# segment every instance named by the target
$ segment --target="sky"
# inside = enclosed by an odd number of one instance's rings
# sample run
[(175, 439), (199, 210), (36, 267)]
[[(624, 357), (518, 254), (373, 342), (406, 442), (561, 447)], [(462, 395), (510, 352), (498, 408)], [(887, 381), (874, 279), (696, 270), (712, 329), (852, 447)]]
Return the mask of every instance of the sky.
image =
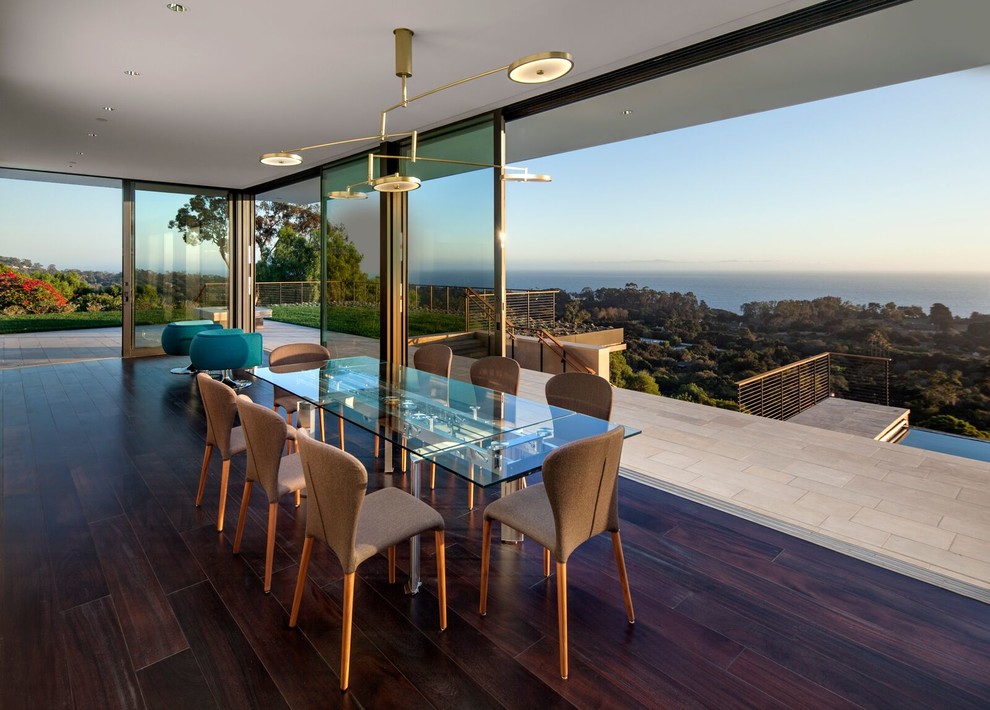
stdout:
[[(604, 270), (783, 270), (978, 271), (990, 264), (990, 90), (990, 66), (539, 159), (525, 163), (531, 172), (552, 174), (552, 184), (509, 184), (507, 191), (507, 258), (510, 269), (557, 267)], [(68, 268), (120, 270), (120, 193), (115, 189), (0, 179), (0, 254)], [(447, 214), (435, 239), (442, 247), (438, 257), (461, 261), (489, 251), (455, 248), (458, 220), (477, 230), (477, 204), (457, 198), (457, 188), (437, 190), (431, 199), (428, 184), (410, 195), (410, 209), (435, 213), (446, 206)], [(154, 217), (165, 222), (142, 227), (150, 233), (165, 233), (172, 206)], [(454, 178), (466, 187), (476, 181)], [(364, 266), (374, 272), (371, 254)], [(491, 238), (486, 228), (478, 239)]]
[(552, 184), (510, 184), (507, 196), (508, 257), (510, 268), (542, 267), (612, 269), (687, 269), (957, 271), (985, 270), (990, 259), (990, 67), (925, 79), (526, 162), (531, 172), (552, 174)]

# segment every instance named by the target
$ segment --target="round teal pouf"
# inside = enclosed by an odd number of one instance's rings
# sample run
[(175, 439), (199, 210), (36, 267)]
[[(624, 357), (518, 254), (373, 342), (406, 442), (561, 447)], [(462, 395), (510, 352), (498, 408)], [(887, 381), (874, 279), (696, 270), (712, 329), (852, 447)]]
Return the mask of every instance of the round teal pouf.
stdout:
[(223, 371), (223, 382), (233, 388), (247, 387), (252, 382), (245, 380), (236, 380), (232, 377), (231, 370), (262, 365), (262, 336), (258, 333), (245, 333), (239, 328), (200, 331), (195, 335), (190, 346), (189, 353), (193, 366), (199, 370)]
[[(188, 321), (178, 321), (166, 324), (162, 332), (161, 342), (164, 352), (169, 355), (189, 355), (191, 343), (195, 335), (206, 330), (214, 330), (222, 327), (219, 323), (209, 320), (190, 320)], [(196, 370), (191, 364), (183, 368), (172, 368), (171, 373), (176, 374), (194, 374)]]

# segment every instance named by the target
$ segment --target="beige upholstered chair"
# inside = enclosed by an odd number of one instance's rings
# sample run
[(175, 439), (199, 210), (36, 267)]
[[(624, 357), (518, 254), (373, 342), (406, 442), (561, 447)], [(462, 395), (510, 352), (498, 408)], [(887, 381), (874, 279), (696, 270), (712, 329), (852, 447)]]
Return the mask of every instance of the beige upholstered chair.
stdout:
[(263, 488), (269, 502), (264, 588), (265, 594), (270, 592), (279, 497), (292, 492), (296, 493), (296, 507), (300, 505), (300, 491), (306, 486), (298, 453), (282, 456), (288, 430), (287, 425), (278, 414), (261, 405), (256, 404), (247, 397), (240, 395), (235, 402), (246, 442), (247, 454), (247, 468), (244, 489), (233, 548), (234, 555), (239, 553), (252, 489), (256, 482)]
[[(321, 345), (313, 343), (294, 343), (275, 347), (269, 357), (269, 366), (304, 364), (319, 365), (334, 357), (330, 350)], [(298, 402), (300, 398), (278, 386), (274, 386), (274, 400), (273, 409), (277, 412), (280, 407), (284, 410), (287, 425), (292, 428), (292, 414), (296, 412)], [(338, 430), (341, 448), (344, 448), (344, 419), (338, 416)], [(320, 431), (325, 437), (324, 428), (324, 409), (319, 407), (320, 423)]]
[[(548, 455), (543, 464), (543, 483), (515, 492), (488, 505), (484, 511), (480, 613), (486, 615), (492, 520), (496, 520), (527, 535), (556, 557), (558, 622), (561, 678), (568, 677), (567, 588), (566, 563), (571, 553), (585, 541), (605, 531), (610, 531), (629, 623), (634, 623), (634, 615), (619, 532), (617, 496), (617, 475), (624, 433), (620, 426), (611, 431), (565, 444)], [(548, 559), (545, 552), (545, 570)]]
[(246, 450), (246, 444), (242, 428), (233, 426), (236, 409), (236, 394), (230, 387), (213, 379), (207, 373), (201, 372), (195, 375), (207, 421), (206, 443), (196, 500), (197, 508), (201, 505), (209, 465), (214, 448), (218, 449), (222, 458), (219, 507), (217, 523), (217, 530), (222, 532), (223, 526), (231, 456)]
[(429, 343), (418, 348), (413, 354), (413, 367), (418, 370), (449, 378), (451, 369), (453, 352), (450, 347), (439, 343)]
[(444, 521), (441, 515), (431, 507), (398, 488), (385, 488), (366, 495), (367, 472), (363, 464), (351, 455), (335, 447), (315, 440), (301, 430), (298, 441), (307, 488), (307, 508), (306, 533), (290, 618), (289, 627), (296, 626), (314, 538), (327, 544), (338, 558), (344, 571), (344, 583), (340, 683), (341, 690), (346, 690), (348, 684), (355, 573), (361, 563), (380, 552), (387, 551), (389, 563), (389, 582), (395, 582), (395, 545), (415, 535), (431, 530), (435, 531), (440, 625), (441, 630), (446, 628), (446, 603)]
[(612, 388), (608, 380), (600, 376), (581, 372), (568, 372), (555, 375), (549, 379), (544, 387), (548, 404), (605, 420), (610, 418), (612, 406)]
[[(470, 369), (470, 378), (473, 385), (483, 387), (498, 392), (515, 396), (518, 392), (521, 374), (521, 368), (517, 361), (509, 357), (497, 356), (487, 356), (473, 362)], [(474, 506), (475, 486), (469, 482), (468, 507), (470, 511)], [(430, 485), (432, 490), (435, 482), (435, 463), (431, 468), (431, 478)]]

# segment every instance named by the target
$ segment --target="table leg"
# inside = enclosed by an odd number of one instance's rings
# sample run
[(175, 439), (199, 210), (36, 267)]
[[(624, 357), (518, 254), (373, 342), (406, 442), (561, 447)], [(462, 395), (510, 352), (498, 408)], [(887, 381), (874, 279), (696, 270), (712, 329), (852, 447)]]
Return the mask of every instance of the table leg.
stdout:
[[(419, 590), (421, 585), (420, 572), (420, 536), (415, 534), (410, 540), (409, 579), (404, 590), (408, 594), (416, 594)], [(418, 499), (420, 494), (420, 480), (428, 461), (411, 456), (411, 476), (410, 491), (412, 495)]]
[(384, 473), (393, 473), (394, 470), (392, 458), (393, 455), (391, 438), (392, 434), (391, 430), (386, 427), (383, 430), (384, 452)]
[[(520, 543), (524, 540), (524, 536), (518, 531), (501, 523), (501, 542), (515, 544)], [(511, 481), (501, 483), (501, 492), (502, 498), (525, 487), (525, 479), (521, 478)]]

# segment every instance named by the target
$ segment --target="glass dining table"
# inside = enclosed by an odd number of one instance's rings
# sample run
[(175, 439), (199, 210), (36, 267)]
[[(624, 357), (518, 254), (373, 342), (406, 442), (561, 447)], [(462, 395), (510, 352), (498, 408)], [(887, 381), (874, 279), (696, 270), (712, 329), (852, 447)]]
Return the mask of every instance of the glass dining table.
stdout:
[[(254, 368), (254, 376), (279, 387), (385, 440), (385, 472), (393, 472), (393, 447), (403, 449), (411, 459), (410, 492), (419, 498), (423, 466), (431, 463), (481, 487), (501, 486), (504, 495), (522, 486), (524, 477), (540, 469), (546, 456), (559, 445), (623, 426), (549, 405), (368, 357), (350, 357), (310, 363)], [(405, 589), (414, 594), (419, 588), (419, 537), (410, 541), (410, 580)], [(503, 526), (502, 541), (517, 542), (523, 539), (519, 533)], [(639, 433), (636, 429), (625, 427), (626, 437)]]

